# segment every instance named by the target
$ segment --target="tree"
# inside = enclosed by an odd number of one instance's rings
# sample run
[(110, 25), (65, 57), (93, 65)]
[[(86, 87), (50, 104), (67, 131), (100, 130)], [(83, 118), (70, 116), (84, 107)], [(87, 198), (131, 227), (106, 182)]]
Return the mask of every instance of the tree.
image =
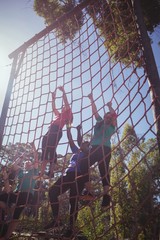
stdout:
[[(159, 180), (159, 164), (158, 149), (156, 145), (156, 139), (148, 139), (147, 141), (141, 142), (136, 146), (135, 141), (136, 133), (128, 123), (124, 128), (122, 136), (121, 147), (118, 152), (116, 147), (112, 155), (112, 159), (111, 166), (112, 164), (111, 177), (111, 185), (113, 186), (112, 195), (113, 200), (116, 204), (115, 212), (111, 216), (111, 222), (114, 226), (114, 222), (116, 222), (116, 227), (118, 231), (119, 237), (121, 239), (129, 238), (130, 239), (156, 239), (158, 233), (159, 225), (159, 202), (158, 195), (160, 194), (160, 190), (158, 186)], [(129, 158), (127, 157), (129, 152)]]
[(134, 151), (135, 147), (137, 147), (138, 142), (138, 138), (134, 129), (133, 126), (132, 126), (127, 123), (126, 123), (123, 130), (122, 137), (122, 148), (126, 156), (127, 155), (129, 159), (130, 157), (130, 152)]
[[(143, 55), (142, 50), (140, 38), (134, 21), (135, 17), (134, 11), (131, 0), (119, 0), (115, 1), (111, 0), (97, 0), (94, 4), (92, 3), (86, 6), (85, 10), (92, 18), (94, 23), (97, 30), (104, 39), (104, 45), (108, 50), (111, 57), (113, 61), (120, 61), (126, 65), (130, 66), (131, 63), (133, 63), (140, 68), (144, 64), (142, 56)], [(67, 13), (74, 8), (77, 4), (86, 2), (83, 0), (66, 0), (62, 1), (56, 0), (34, 0), (34, 9), (38, 15), (44, 18), (47, 25), (49, 25), (55, 21), (61, 16)], [(76, 34), (81, 28), (83, 24), (85, 11), (80, 10), (79, 10), (76, 16), (72, 15), (60, 24), (54, 30), (58, 38), (64, 43), (68, 40), (73, 40)], [(160, 0), (156, 0), (150, 1), (141, 0), (141, 3), (144, 16), (145, 23), (148, 31), (151, 33), (154, 31), (155, 27), (160, 24)]]
[[(49, 25), (51, 24), (64, 14), (68, 13), (69, 11), (75, 7), (77, 1), (68, 0), (66, 1), (61, 1), (55, 0), (51, 1), (47, 0), (40, 0), (38, 1), (34, 1), (34, 9), (38, 15), (44, 18), (47, 25)], [(76, 17), (77, 18), (75, 20), (75, 16), (73, 16), (70, 18), (66, 18), (64, 22), (55, 29), (56, 36), (64, 43), (68, 40), (72, 40), (75, 36), (77, 32), (82, 27), (83, 23), (83, 15), (81, 10)], [(77, 19), (78, 19), (78, 23), (76, 20)]]

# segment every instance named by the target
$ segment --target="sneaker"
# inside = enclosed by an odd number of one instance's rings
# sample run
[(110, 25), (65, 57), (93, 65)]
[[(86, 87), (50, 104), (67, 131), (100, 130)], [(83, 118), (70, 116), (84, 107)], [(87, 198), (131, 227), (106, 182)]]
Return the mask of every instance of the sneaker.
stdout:
[(91, 193), (86, 190), (84, 191), (83, 191), (82, 195), (79, 196), (79, 199), (82, 200), (91, 201), (95, 199), (95, 196)]
[(107, 194), (106, 193), (103, 197), (103, 199), (101, 205), (102, 207), (106, 207), (110, 206), (111, 197)]
[(49, 223), (45, 226), (44, 227), (45, 230), (58, 227), (60, 226), (60, 222), (53, 220), (53, 221)]
[(63, 233), (63, 237), (71, 239), (72, 236), (73, 238), (73, 230), (71, 228), (67, 228), (69, 229), (65, 229), (67, 230)]

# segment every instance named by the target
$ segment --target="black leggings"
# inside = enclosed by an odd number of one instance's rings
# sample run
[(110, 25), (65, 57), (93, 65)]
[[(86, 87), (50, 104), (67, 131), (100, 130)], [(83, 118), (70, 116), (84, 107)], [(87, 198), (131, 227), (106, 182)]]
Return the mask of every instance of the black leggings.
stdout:
[(75, 172), (70, 172), (65, 175), (66, 176), (61, 176), (49, 189), (49, 197), (51, 205), (53, 216), (55, 219), (58, 215), (59, 211), (59, 205), (58, 196), (69, 190), (70, 190), (69, 200), (70, 204), (70, 226), (73, 226), (77, 218), (78, 212), (78, 199), (79, 193), (80, 195), (83, 189), (84, 189), (85, 183), (87, 180), (87, 178), (81, 178), (76, 181), (75, 180), (75, 176), (76, 176)]
[[(102, 181), (103, 186), (107, 186), (110, 185), (109, 167), (109, 165), (111, 157), (111, 150), (109, 147), (103, 146), (92, 146), (91, 150), (90, 151), (88, 156), (84, 158), (80, 161), (80, 167), (82, 174), (82, 175), (86, 175), (86, 177), (87, 177), (90, 166), (94, 165), (97, 161), (98, 162), (98, 166), (100, 174)], [(89, 177), (88, 175), (88, 179), (89, 181)]]
[(57, 156), (56, 149), (59, 142), (62, 136), (62, 130), (59, 126), (52, 124), (50, 127), (48, 132), (43, 136), (42, 143), (42, 161), (48, 160), (55, 163), (57, 162)]
[(26, 204), (32, 203), (31, 202), (33, 196), (32, 193), (24, 192), (18, 192), (16, 193), (12, 192), (10, 193), (5, 193), (1, 195), (0, 196), (0, 201), (1, 201), (7, 204), (7, 206), (11, 207), (13, 203), (14, 204), (16, 205), (15, 208), (13, 215), (13, 219), (19, 219), (20, 216), (23, 210), (26, 206)]

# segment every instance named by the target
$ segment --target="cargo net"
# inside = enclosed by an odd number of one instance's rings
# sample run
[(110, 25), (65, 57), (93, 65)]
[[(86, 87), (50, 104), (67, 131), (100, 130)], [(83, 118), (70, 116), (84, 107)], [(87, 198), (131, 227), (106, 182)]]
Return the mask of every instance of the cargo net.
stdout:
[[(79, 8), (57, 21), (54, 28), (14, 57), (14, 73), (12, 72), (13, 82), (7, 115), (5, 122), (1, 152), (1, 193), (15, 191), (17, 181), (20, 177), (19, 172), (12, 169), (13, 162), (17, 160), (24, 177), (27, 171), (26, 161), (36, 162), (38, 158), (38, 177), (41, 171), (42, 140), (49, 128), (54, 116), (52, 109), (52, 94), (57, 88), (55, 106), (61, 112), (63, 104), (63, 93), (57, 87), (63, 86), (73, 115), (73, 121), (70, 129), (74, 143), (78, 146), (77, 139), (77, 126), (81, 124), (83, 139), (89, 141), (93, 138), (94, 127), (96, 122), (88, 95), (92, 92), (97, 111), (102, 118), (108, 110), (107, 102), (111, 102), (117, 116), (117, 126), (111, 138), (111, 158), (107, 175), (110, 174), (110, 184), (107, 193), (111, 200), (105, 209), (102, 205), (104, 193), (102, 181), (97, 162), (89, 168), (89, 176), (94, 198), (88, 200), (80, 196), (86, 193), (85, 189), (77, 196), (78, 210), (74, 209), (73, 214), (77, 214), (77, 220), (73, 225), (73, 235), (77, 240), (80, 235), (82, 239), (98, 240), (119, 239), (157, 239), (159, 224), (159, 199), (158, 150), (150, 95), (150, 91), (141, 44), (132, 8), (128, 5), (107, 4), (107, 1), (95, 1), (103, 7), (92, 3), (86, 7)], [(58, 220), (58, 227), (52, 226), (49, 230), (42, 232), (44, 226), (53, 220), (52, 211), (48, 192), (50, 188), (60, 177), (65, 175), (72, 153), (67, 136), (67, 129), (65, 125), (62, 130), (62, 136), (57, 147), (57, 161), (54, 165), (53, 175), (46, 178), (35, 178), (36, 184), (28, 187), (25, 204), (21, 199), (23, 212), (19, 217), (15, 237), (19, 238), (38, 239), (63, 239), (63, 231), (68, 228), (70, 220), (70, 198), (69, 191), (62, 193), (63, 180), (61, 182), (60, 193), (58, 199), (59, 205)], [(6, 201), (6, 208), (1, 208), (1, 234), (10, 222), (14, 221), (14, 211), (20, 204), (16, 198), (15, 204)], [(32, 201), (28, 201), (30, 191), (33, 195)], [(75, 172), (75, 180), (70, 185), (77, 182), (77, 177)], [(45, 175), (49, 167), (47, 163)], [(4, 171), (8, 174), (6, 179)], [(9, 190), (6, 185), (8, 180)], [(131, 31), (135, 34), (131, 36)]]

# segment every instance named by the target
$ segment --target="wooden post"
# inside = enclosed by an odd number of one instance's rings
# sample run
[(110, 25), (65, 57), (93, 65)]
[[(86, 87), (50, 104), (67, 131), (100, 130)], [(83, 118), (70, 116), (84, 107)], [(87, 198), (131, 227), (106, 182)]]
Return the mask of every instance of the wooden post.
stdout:
[(146, 64), (146, 68), (148, 76), (148, 82), (149, 80), (151, 98), (153, 109), (153, 113), (157, 138), (159, 153), (160, 155), (160, 80), (157, 68), (150, 41), (144, 21), (142, 12), (140, 2), (139, 0), (134, 0), (134, 8), (137, 19), (137, 22), (138, 24), (141, 37), (142, 43), (144, 50), (144, 55)]
[(17, 61), (17, 57), (15, 57), (13, 61), (12, 66), (10, 77), (8, 84), (8, 85), (5, 97), (3, 106), (0, 120), (0, 150), (2, 146), (2, 145), (4, 129), (5, 125), (6, 117), (7, 117), (7, 113), (9, 105), (9, 103), (12, 91), (12, 88), (15, 76)]

